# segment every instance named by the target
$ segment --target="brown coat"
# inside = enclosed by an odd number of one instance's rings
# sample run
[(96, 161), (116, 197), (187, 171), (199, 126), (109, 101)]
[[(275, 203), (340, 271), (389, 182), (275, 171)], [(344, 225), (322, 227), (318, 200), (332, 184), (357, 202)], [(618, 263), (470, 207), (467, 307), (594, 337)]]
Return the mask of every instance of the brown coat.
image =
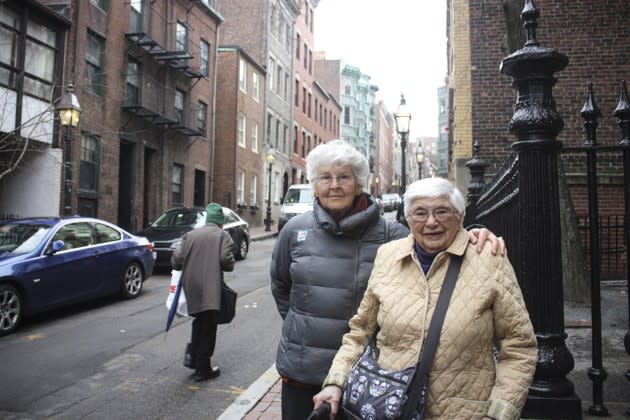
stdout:
[[(498, 419), (517, 419), (524, 404), (535, 369), (537, 357), (537, 345), (535, 335), (513, 270), (507, 257), (492, 256), (488, 243), (480, 255), (468, 241), (468, 233), (461, 228), (453, 243), (436, 257), (426, 277), (413, 250), (414, 241), (412, 236), (383, 245), (379, 249), (365, 295), (356, 315), (349, 321), (350, 331), (344, 336), (342, 346), (336, 356), (325, 383), (344, 387), (350, 369), (378, 324), (377, 346), (380, 351), (379, 364), (383, 369), (399, 370), (416, 364), (442, 285), (451, 254), (465, 255), (444, 322), (439, 345), (429, 375), (429, 394), (425, 415), (425, 419), (480, 419), (485, 415)], [(501, 348), (497, 365), (493, 357), (493, 339)]]
[(171, 258), (171, 262), (174, 269), (182, 269), (181, 279), (186, 297), (189, 315), (209, 310), (219, 310), (221, 302), (221, 281), (223, 277), (223, 271), (232, 271), (234, 267), (233, 242), (229, 234), (212, 222), (185, 234), (180, 245), (175, 250)]

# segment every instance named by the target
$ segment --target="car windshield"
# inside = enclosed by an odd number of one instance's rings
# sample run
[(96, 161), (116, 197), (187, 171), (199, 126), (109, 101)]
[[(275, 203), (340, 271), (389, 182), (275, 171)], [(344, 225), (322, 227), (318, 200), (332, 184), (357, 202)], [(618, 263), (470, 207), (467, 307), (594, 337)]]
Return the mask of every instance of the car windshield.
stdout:
[(183, 227), (188, 228), (194, 228), (199, 227), (205, 224), (205, 212), (199, 211), (173, 211), (164, 213), (156, 220), (151, 225), (152, 228), (179, 228)]
[(313, 203), (313, 197), (312, 190), (309, 188), (304, 189), (304, 188), (294, 189), (289, 189), (285, 198), (284, 203), (290, 204), (297, 203)]
[(0, 253), (6, 252), (19, 253), (24, 253), (33, 251), (39, 245), (46, 234), (51, 229), (50, 225), (43, 224), (7, 223), (0, 226)]

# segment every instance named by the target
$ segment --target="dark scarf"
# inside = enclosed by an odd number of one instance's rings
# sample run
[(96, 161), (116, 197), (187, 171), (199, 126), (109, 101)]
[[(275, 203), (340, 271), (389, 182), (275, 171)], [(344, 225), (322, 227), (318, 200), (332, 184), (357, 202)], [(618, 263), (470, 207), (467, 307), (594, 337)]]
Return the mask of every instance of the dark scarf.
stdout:
[(437, 254), (438, 253), (432, 254), (427, 252), (423, 250), (420, 246), (416, 240), (415, 243), (415, 250), (422, 267), (423, 271), (425, 275), (427, 274)]

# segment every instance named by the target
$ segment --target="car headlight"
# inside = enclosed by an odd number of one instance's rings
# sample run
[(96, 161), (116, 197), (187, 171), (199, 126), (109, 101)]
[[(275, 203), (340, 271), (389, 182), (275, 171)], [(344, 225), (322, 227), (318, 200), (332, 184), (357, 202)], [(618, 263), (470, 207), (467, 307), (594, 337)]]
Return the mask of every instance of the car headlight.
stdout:
[(169, 247), (170, 249), (174, 249), (180, 246), (181, 242), (182, 242), (180, 238), (179, 240), (174, 241)]

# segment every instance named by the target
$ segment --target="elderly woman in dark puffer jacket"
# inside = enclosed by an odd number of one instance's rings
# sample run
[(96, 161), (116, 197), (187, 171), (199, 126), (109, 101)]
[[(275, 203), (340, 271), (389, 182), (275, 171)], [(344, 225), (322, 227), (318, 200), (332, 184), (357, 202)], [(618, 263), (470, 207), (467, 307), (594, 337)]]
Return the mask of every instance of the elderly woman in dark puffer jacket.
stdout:
[[(348, 321), (355, 314), (366, 288), (378, 247), (386, 242), (408, 236), (409, 230), (398, 222), (386, 220), (381, 216), (375, 200), (361, 190), (370, 174), (367, 159), (349, 144), (341, 140), (335, 140), (315, 147), (307, 156), (307, 174), (314, 192), (313, 211), (292, 218), (280, 232), (273, 251), (270, 271), (272, 292), (280, 314), (283, 319), (282, 334), (277, 353), (276, 367), (282, 378), (282, 419), (305, 419), (314, 408), (312, 397), (318, 393), (339, 347), (343, 336), (348, 330)], [(478, 245), (479, 251), (486, 238), (492, 240), (494, 252), (505, 249), (503, 242), (486, 229), (471, 231), (470, 240)]]

